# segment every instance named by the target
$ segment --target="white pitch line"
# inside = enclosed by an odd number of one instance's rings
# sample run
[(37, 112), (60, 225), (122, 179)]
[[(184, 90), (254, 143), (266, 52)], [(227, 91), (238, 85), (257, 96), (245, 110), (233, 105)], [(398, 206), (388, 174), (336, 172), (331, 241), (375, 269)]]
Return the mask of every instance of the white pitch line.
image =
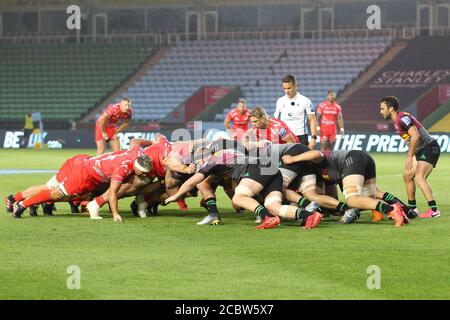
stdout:
[(55, 173), (58, 171), (56, 170), (46, 170), (28, 169), (0, 169), (0, 175), (4, 175), (23, 174), (28, 174), (47, 173)]

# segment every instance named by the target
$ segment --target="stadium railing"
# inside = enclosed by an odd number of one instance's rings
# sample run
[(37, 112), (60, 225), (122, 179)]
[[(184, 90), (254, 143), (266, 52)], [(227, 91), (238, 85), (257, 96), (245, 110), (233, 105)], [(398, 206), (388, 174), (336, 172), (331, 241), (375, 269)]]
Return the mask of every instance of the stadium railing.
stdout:
[(102, 35), (79, 35), (75, 34), (53, 35), (24, 35), (6, 36), (0, 37), (0, 44), (43, 44), (90, 43), (138, 43), (143, 42), (155, 45), (165, 45), (176, 44), (180, 42), (216, 40), (280, 39), (306, 39), (337, 38), (360, 37), (387, 37), (395, 39), (410, 39), (427, 32), (431, 35), (446, 35), (450, 34), (450, 28), (446, 27), (425, 28), (401, 27), (395, 27), (376, 30), (362, 29), (308, 30), (285, 30), (263, 31), (258, 30), (248, 31), (236, 31), (201, 33), (125, 33), (121, 34), (117, 33)]

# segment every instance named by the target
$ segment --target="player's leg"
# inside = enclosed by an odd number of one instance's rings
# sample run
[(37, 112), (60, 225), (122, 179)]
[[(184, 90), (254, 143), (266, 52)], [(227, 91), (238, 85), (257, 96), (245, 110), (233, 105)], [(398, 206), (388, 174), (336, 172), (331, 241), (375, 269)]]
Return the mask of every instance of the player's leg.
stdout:
[[(150, 183), (150, 179), (146, 177), (143, 177), (132, 175), (126, 182), (122, 184), (117, 192), (117, 197), (120, 199), (130, 196), (135, 195), (140, 190)], [(101, 207), (108, 202), (109, 202), (110, 198), (109, 187), (105, 192), (98, 196), (87, 204), (87, 209), (90, 215), (98, 215)]]
[[(299, 189), (304, 198), (298, 198), (297, 196), (298, 201), (294, 201), (301, 207), (305, 207), (308, 211), (308, 206), (312, 203), (318, 203), (319, 206), (323, 208), (341, 212), (343, 215), (347, 211), (351, 209), (347, 204), (338, 200), (337, 197), (333, 197), (325, 193), (324, 194), (317, 192), (317, 178), (315, 174), (308, 174), (301, 177)], [(292, 197), (288, 200), (293, 201), (295, 196), (292, 193)]]
[(96, 153), (97, 155), (101, 155), (105, 153), (106, 146), (105, 145), (105, 141), (103, 140), (98, 140), (100, 141), (96, 141), (97, 150)]
[(413, 160), (413, 168), (409, 170), (404, 169), (403, 178), (405, 184), (407, 196), (408, 198), (408, 204), (411, 210), (412, 209), (416, 209), (416, 185), (414, 180), (417, 167), (417, 162), (415, 158)]
[(15, 202), (13, 206), (13, 214), (15, 218), (20, 218), (26, 208), (43, 203), (50, 202), (65, 201), (68, 199), (68, 195), (63, 192), (60, 187), (54, 187), (51, 189), (47, 189), (43, 190), (32, 196), (24, 199), (25, 200)]
[(216, 197), (215, 190), (211, 183), (214, 178), (212, 175), (197, 185), (197, 187), (204, 201), (205, 207), (209, 214), (196, 225), (204, 225), (211, 224), (216, 225), (220, 223), (220, 217), (219, 212), (217, 206), (217, 201)]
[(429, 209), (424, 213), (419, 216), (422, 218), (431, 218), (440, 216), (440, 211), (439, 211), (435, 200), (433, 195), (432, 188), (430, 184), (427, 180), (433, 169), (433, 165), (427, 162), (423, 161), (418, 161), (417, 166), (415, 178), (416, 183), (419, 187), (428, 203)]
[(111, 139), (110, 141), (109, 139), (109, 144), (112, 152), (119, 151), (120, 149), (120, 143), (119, 139)]
[(143, 218), (147, 217), (148, 213), (156, 215), (157, 209), (158, 204), (160, 203), (168, 197), (164, 185), (160, 181), (156, 181), (150, 183), (137, 193), (134, 201), (129, 205), (134, 215)]
[(329, 139), (327, 135), (326, 137), (326, 135), (322, 133), (321, 139), (320, 140), (321, 146), (321, 150), (324, 151), (329, 150), (330, 146), (329, 148)]
[[(255, 215), (262, 217), (264, 223), (265, 220), (265, 226), (270, 229), (279, 225), (279, 218), (274, 216), (262, 205), (258, 201), (253, 198), (260, 193), (264, 188), (263, 184), (255, 180), (248, 178), (243, 178), (240, 182), (236, 188), (235, 193), (232, 200), (233, 205), (254, 212)], [(260, 224), (257, 228), (261, 226)]]
[(264, 188), (262, 184), (253, 180), (254, 179), (244, 178), (240, 182), (236, 188), (235, 193), (232, 199), (233, 204), (245, 209), (250, 210), (248, 211), (254, 212), (261, 206), (253, 197), (260, 193)]
[[(403, 211), (400, 204), (389, 205), (383, 201), (380, 201), (368, 196), (364, 196), (363, 194), (365, 179), (364, 175), (356, 174), (347, 175), (343, 180), (343, 193), (347, 203), (350, 207), (362, 210), (375, 210), (383, 213), (391, 217), (395, 222), (395, 226), (398, 227), (402, 225), (404, 220)], [(375, 178), (367, 180), (367, 184), (375, 184)]]
[(327, 150), (333, 151), (335, 146), (336, 140), (336, 131), (335, 131), (330, 135), (329, 136), (329, 140), (328, 145), (329, 149)]

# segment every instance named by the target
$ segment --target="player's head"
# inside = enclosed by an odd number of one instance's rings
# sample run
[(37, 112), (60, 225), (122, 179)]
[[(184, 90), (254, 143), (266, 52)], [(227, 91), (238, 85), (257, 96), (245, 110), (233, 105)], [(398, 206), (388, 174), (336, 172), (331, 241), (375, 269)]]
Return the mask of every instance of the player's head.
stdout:
[(297, 82), (295, 76), (290, 74), (285, 76), (284, 76), (282, 80), (282, 86), (283, 90), (288, 97), (292, 99), (293, 98), (294, 98), (297, 93)]
[(145, 174), (151, 171), (153, 165), (152, 164), (152, 159), (147, 155), (143, 155), (138, 157), (137, 157), (135, 161), (134, 162), (134, 174), (138, 176), (144, 175)]
[(129, 98), (122, 98), (120, 104), (120, 108), (122, 112), (127, 112), (131, 107), (131, 99)]
[(247, 101), (245, 99), (241, 98), (238, 101), (236, 109), (241, 113), (244, 113), (245, 109), (246, 111), (247, 105)]
[(263, 107), (261, 106), (257, 106), (251, 111), (250, 116), (250, 120), (254, 128), (259, 129), (264, 129), (268, 127), (269, 117), (267, 113)]
[(336, 96), (335, 92), (331, 89), (327, 91), (327, 98), (328, 102), (332, 103), (336, 100)]
[(381, 99), (380, 104), (380, 113), (383, 117), (385, 119), (390, 119), (392, 114), (398, 112), (399, 106), (399, 101), (397, 97), (393, 96), (386, 96)]

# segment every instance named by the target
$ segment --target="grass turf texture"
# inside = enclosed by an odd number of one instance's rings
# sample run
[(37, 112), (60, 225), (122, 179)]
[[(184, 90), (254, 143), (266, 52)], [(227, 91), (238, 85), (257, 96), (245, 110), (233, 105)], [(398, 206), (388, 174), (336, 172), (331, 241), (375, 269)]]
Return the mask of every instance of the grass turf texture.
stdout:
[[(30, 217), (27, 210), (22, 219), (17, 220), (2, 212), (0, 218), (0, 299), (396, 299), (450, 299), (450, 263), (449, 218), (450, 204), (448, 187), (450, 155), (444, 154), (430, 179), (442, 215), (439, 219), (413, 220), (411, 224), (399, 229), (393, 227), (393, 222), (386, 219), (379, 223), (371, 223), (368, 212), (363, 212), (359, 222), (349, 225), (339, 225), (336, 218), (327, 218), (315, 229), (307, 231), (292, 222), (284, 222), (278, 228), (271, 230), (256, 230), (252, 213), (236, 214), (222, 190), (218, 194), (218, 204), (224, 223), (219, 226), (198, 226), (194, 224), (205, 215), (204, 209), (199, 207), (199, 199), (188, 199), (189, 212), (180, 211), (175, 203), (159, 209), (161, 216), (144, 219), (132, 217), (129, 208), (130, 198), (119, 201), (124, 224), (115, 224), (106, 210), (102, 210), (103, 220), (93, 221), (86, 217), (71, 215), (68, 204), (60, 204), (54, 217)], [(0, 150), (0, 169), (57, 169), (67, 157), (78, 153), (94, 154), (94, 150)], [(373, 154), (377, 164), (379, 186), (405, 199), (404, 185), (401, 176), (405, 155)], [(0, 193), (2, 197), (31, 185), (44, 183), (52, 174), (0, 175)], [(69, 276), (66, 271), (72, 264), (81, 268), (81, 290), (68, 290), (66, 283)], [(372, 264), (381, 268), (381, 289), (369, 290), (366, 285), (369, 275), (367, 270)], [(418, 191), (418, 206), (423, 212), (426, 208), (426, 202)]]

